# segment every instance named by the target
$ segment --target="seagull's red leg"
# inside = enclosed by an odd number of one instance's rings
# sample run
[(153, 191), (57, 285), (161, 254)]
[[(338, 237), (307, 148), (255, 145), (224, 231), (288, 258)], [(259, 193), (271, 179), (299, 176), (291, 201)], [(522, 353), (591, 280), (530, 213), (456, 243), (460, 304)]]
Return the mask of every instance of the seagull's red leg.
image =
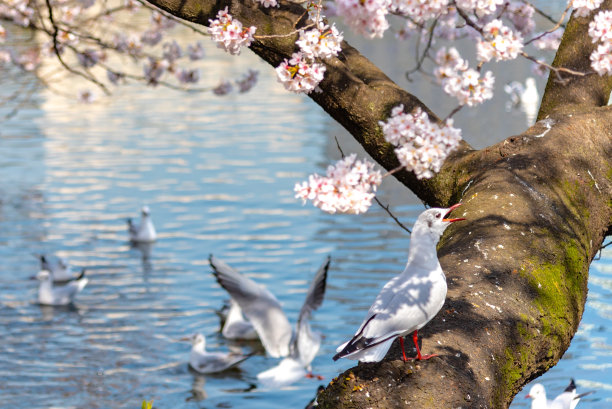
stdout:
[(311, 372), (309, 372), (304, 376), (309, 379), (313, 379), (315, 378), (319, 380), (323, 380), (325, 378), (321, 375), (316, 375)]
[(399, 338), (400, 342), (400, 344), (403, 356), (403, 361), (405, 362), (409, 359), (406, 356), (404, 346), (404, 339), (401, 335)]
[(413, 334), (413, 340), (415, 347), (417, 351), (417, 357), (415, 358), (411, 358), (409, 359), (425, 360), (438, 356), (437, 354), (421, 355), (421, 353), (420, 349), (418, 345), (418, 330), (415, 330)]

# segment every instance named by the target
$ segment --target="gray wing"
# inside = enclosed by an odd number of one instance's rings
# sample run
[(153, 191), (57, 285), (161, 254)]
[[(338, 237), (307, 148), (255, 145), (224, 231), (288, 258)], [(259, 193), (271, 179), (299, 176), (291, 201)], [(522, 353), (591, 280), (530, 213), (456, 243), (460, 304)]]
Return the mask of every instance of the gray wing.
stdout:
[(195, 361), (190, 363), (191, 366), (200, 373), (212, 373), (221, 372), (234, 366), (247, 359), (251, 355), (232, 354), (216, 353), (207, 353), (201, 356)]
[(321, 339), (320, 335), (311, 331), (309, 320), (312, 312), (320, 307), (323, 301), (326, 288), (326, 280), (331, 258), (328, 256), (317, 272), (309, 288), (298, 318), (295, 337), (292, 347), (294, 355), (299, 357), (304, 366), (308, 366), (318, 351), (320, 345)]
[(303, 321), (309, 319), (312, 312), (320, 307), (323, 301), (325, 293), (327, 275), (331, 259), (329, 255), (316, 274), (309, 288), (298, 318), (298, 326)]
[(214, 274), (218, 282), (238, 304), (246, 318), (252, 323), (264, 347), (270, 356), (275, 357), (288, 356), (292, 334), (292, 328), (277, 299), (267, 289), (242, 275), (225, 263), (211, 255), (209, 259)]

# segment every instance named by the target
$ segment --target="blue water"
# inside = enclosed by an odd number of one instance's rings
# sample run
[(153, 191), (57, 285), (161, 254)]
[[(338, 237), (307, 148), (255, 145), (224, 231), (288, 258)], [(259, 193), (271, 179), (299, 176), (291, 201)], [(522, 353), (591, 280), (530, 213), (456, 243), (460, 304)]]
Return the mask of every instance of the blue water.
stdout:
[[(114, 96), (85, 106), (41, 88), (13, 117), (3, 122), (0, 134), (0, 338), (0, 394), (3, 408), (135, 408), (144, 399), (155, 400), (155, 408), (301, 408), (313, 397), (317, 387), (351, 366), (353, 362), (330, 360), (336, 346), (355, 330), (381, 285), (403, 268), (409, 237), (376, 205), (365, 215), (327, 215), (294, 199), (293, 186), (313, 172), (323, 172), (329, 163), (340, 156), (333, 137), (337, 136), (345, 151), (357, 150), (355, 143), (308, 98), (285, 92), (273, 76), (272, 69), (247, 52), (235, 59), (207, 45), (207, 58), (201, 66), (209, 85), (216, 85), (220, 77), (233, 78), (252, 66), (260, 70), (260, 85), (248, 94), (217, 97), (209, 93), (190, 94), (135, 85), (116, 89)], [(267, 390), (257, 383), (256, 374), (278, 363), (260, 354), (250, 358), (236, 370), (217, 375), (196, 375), (186, 367), (190, 346), (177, 339), (202, 331), (211, 350), (226, 350), (230, 344), (220, 336), (217, 311), (228, 298), (210, 273), (207, 258), (212, 253), (269, 288), (283, 304), (290, 319), (294, 323), (313, 274), (329, 253), (332, 257), (326, 300), (313, 317), (313, 327), (326, 335), (312, 371), (325, 377), (324, 381), (305, 379), (284, 389)], [(578, 407), (606, 408), (612, 400), (612, 332), (609, 319), (612, 314), (612, 252), (610, 248), (592, 265), (589, 297), (580, 330), (561, 363), (539, 379), (553, 393), (561, 391), (573, 376), (580, 390), (598, 389)], [(35, 303), (37, 284), (29, 278), (38, 271), (38, 253), (67, 257), (75, 268), (86, 268), (90, 282), (71, 308), (41, 307)], [(125, 218), (136, 217), (142, 204), (149, 206), (160, 237), (147, 255), (127, 242)], [(379, 197), (409, 226), (423, 207), (416, 198), (392, 180), (384, 181)], [(474, 113), (464, 112), (456, 122), (470, 125), (464, 136), (477, 147), (494, 141), (472, 135), (489, 135), (490, 123), (474, 121)], [(521, 111), (499, 115), (499, 139), (524, 130), (524, 118)], [(485, 108), (504, 113), (503, 93)], [(388, 73), (409, 88), (399, 69)], [(526, 400), (517, 398), (516, 407), (526, 407)], [(22, 75), (20, 81), (34, 81)], [(0, 109), (1, 116), (11, 107)]]

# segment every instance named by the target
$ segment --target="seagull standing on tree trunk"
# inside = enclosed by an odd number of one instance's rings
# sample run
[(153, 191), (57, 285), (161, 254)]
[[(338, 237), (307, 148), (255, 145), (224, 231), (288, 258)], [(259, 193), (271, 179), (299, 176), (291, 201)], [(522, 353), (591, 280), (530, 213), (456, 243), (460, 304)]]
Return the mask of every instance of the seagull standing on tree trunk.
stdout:
[(451, 223), (466, 219), (462, 218), (447, 218), (448, 214), (461, 204), (457, 204), (447, 208), (431, 208), (420, 214), (412, 230), (407, 264), (403, 272), (389, 281), (383, 288), (370, 308), (363, 322), (352, 339), (338, 347), (334, 360), (345, 357), (363, 362), (377, 362), (383, 359), (395, 339), (399, 337), (404, 361), (408, 361), (404, 349), (404, 337), (412, 332), (418, 360), (427, 359), (437, 355), (422, 355), (418, 343), (418, 330), (430, 321), (443, 306), (447, 291), (446, 279), (437, 257), (436, 245), (444, 231)]

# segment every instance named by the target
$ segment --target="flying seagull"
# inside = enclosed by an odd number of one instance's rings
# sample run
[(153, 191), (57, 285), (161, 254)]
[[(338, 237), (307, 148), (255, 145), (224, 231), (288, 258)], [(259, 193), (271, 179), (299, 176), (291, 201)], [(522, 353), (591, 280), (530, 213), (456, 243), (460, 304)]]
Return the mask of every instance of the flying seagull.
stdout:
[(150, 214), (150, 210), (148, 206), (143, 206), (141, 210), (141, 220), (139, 225), (135, 225), (130, 217), (127, 221), (130, 240), (135, 243), (150, 243), (155, 241), (157, 237), (156, 231), (151, 218)]
[(257, 377), (263, 383), (270, 387), (288, 385), (295, 382), (304, 377), (316, 377), (321, 380), (323, 377), (312, 375), (311, 370), (311, 363), (320, 348), (321, 340), (321, 334), (312, 331), (309, 321), (311, 314), (315, 310), (322, 304), (325, 290), (327, 273), (330, 261), (329, 256), (323, 265), (321, 266), (311, 284), (304, 302), (299, 314), (295, 332), (290, 344), (290, 351), (288, 356), (286, 357), (276, 366), (258, 374)]
[(443, 306), (447, 291), (446, 279), (437, 257), (436, 245), (444, 231), (451, 223), (466, 219), (462, 218), (447, 218), (450, 212), (461, 204), (457, 204), (447, 208), (431, 208), (421, 213), (417, 219), (412, 230), (407, 264), (403, 272), (386, 283), (370, 308), (363, 322), (351, 340), (339, 346), (333, 360), (344, 357), (365, 362), (377, 362), (383, 359), (395, 339), (399, 337), (404, 361), (408, 359), (405, 355), (403, 337), (412, 333), (418, 360), (427, 359), (437, 355), (422, 355), (418, 343), (418, 330), (430, 321)]
[(544, 386), (539, 383), (534, 384), (531, 388), (528, 395), (524, 398), (532, 398), (531, 409), (574, 409), (581, 397), (590, 394), (592, 391), (578, 395), (576, 392), (576, 386), (574, 380), (571, 379), (570, 383), (563, 392), (553, 400), (547, 400), (546, 393)]
[(259, 338), (252, 323), (245, 318), (239, 305), (234, 299), (230, 299), (230, 306), (225, 319), (222, 329), (222, 334), (225, 338), (235, 340), (255, 340)]
[(189, 364), (196, 371), (203, 374), (220, 372), (228, 369), (247, 359), (251, 355), (232, 353), (212, 352), (206, 351), (206, 343), (205, 338), (202, 334), (198, 333), (190, 337), (180, 339), (192, 342), (192, 348), (190, 353)]
[(323, 301), (326, 285), (327, 272), (330, 264), (330, 257), (327, 258), (314, 277), (299, 315), (295, 333), (275, 296), (263, 286), (244, 276), (217, 258), (211, 255), (209, 259), (214, 275), (219, 283), (239, 306), (246, 318), (253, 326), (269, 356), (274, 357), (288, 357), (295, 361), (283, 365), (297, 366), (297, 362), (303, 369), (308, 367), (319, 349), (321, 340), (320, 335), (312, 331), (308, 322), (313, 311), (319, 307)]
[(80, 275), (76, 278), (68, 282), (64, 285), (59, 286), (54, 284), (53, 277), (51, 273), (47, 270), (40, 270), (36, 277), (40, 282), (38, 292), (38, 302), (43, 305), (52, 305), (56, 306), (63, 305), (67, 305), (73, 302), (75, 296), (85, 287), (89, 280), (85, 276), (85, 269), (83, 269)]

